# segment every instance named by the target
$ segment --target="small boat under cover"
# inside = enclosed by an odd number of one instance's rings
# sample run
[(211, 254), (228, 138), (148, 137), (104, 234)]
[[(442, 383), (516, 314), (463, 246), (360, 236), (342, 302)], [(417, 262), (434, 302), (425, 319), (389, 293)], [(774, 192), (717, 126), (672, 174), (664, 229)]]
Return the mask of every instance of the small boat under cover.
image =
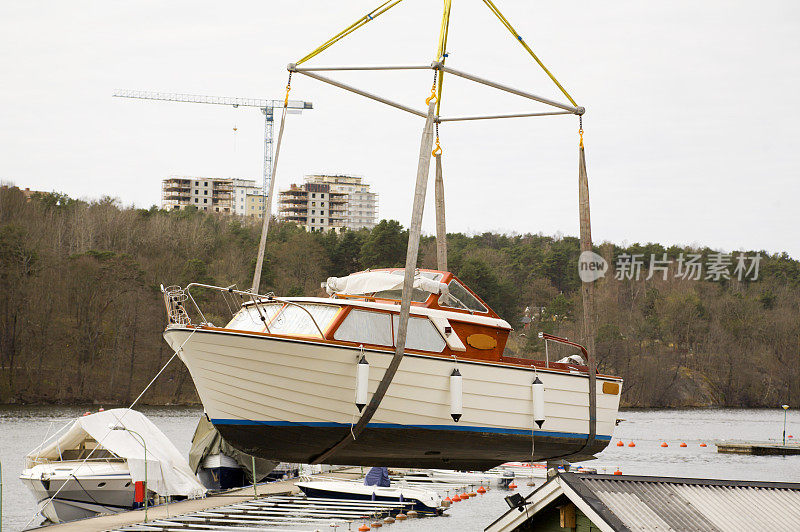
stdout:
[(112, 409), (80, 417), (50, 438), (26, 456), (24, 469), (20, 478), (36, 499), (39, 513), (54, 523), (79, 519), (102, 513), (112, 513), (132, 509), (134, 505), (134, 482), (145, 480), (146, 467), (148, 495), (175, 498), (192, 498), (202, 496), (206, 491), (192, 472), (181, 454), (161, 431), (141, 413), (128, 409)]

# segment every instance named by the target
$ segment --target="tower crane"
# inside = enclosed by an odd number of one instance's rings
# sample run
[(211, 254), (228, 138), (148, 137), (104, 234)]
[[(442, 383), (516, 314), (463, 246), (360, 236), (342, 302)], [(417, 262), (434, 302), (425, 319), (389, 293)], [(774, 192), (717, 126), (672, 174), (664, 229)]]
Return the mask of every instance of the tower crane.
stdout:
[[(242, 107), (259, 108), (265, 117), (264, 156), (263, 165), (263, 185), (262, 192), (266, 201), (272, 170), (273, 148), (273, 117), (275, 108), (282, 108), (285, 100), (272, 100), (249, 98), (213, 96), (132, 90), (114, 90), (113, 97), (148, 100), (180, 102), (231, 106), (235, 108)], [(289, 100), (287, 106), (288, 111), (301, 112), (305, 109), (313, 109), (313, 103), (295, 100)]]

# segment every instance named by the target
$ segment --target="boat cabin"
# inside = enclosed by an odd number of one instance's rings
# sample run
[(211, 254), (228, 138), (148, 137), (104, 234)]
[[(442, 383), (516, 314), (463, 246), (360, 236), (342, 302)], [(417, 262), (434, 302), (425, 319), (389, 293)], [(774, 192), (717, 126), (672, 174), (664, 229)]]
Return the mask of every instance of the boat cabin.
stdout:
[[(246, 302), (224, 329), (306, 339), (339, 345), (352, 345), (381, 350), (394, 350), (397, 335), (404, 270), (399, 268), (366, 271), (339, 278), (329, 278), (322, 285), (329, 297), (261, 298)], [(450, 272), (418, 269), (414, 281), (406, 347), (408, 351), (442, 356), (483, 360), (517, 362), (521, 359), (506, 359), (502, 356), (511, 326), (497, 315), (481, 298)]]

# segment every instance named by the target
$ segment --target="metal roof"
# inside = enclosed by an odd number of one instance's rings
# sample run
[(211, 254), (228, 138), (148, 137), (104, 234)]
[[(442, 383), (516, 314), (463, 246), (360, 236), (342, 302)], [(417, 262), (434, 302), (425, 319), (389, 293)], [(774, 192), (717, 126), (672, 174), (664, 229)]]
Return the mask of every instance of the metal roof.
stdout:
[(800, 484), (788, 483), (658, 477), (562, 473), (526, 497), (529, 512), (521, 514), (513, 509), (486, 530), (514, 530), (530, 517), (536, 522), (535, 514), (551, 504), (555, 495), (566, 495), (600, 530), (617, 531), (694, 531), (703, 532), (773, 530), (800, 530)]

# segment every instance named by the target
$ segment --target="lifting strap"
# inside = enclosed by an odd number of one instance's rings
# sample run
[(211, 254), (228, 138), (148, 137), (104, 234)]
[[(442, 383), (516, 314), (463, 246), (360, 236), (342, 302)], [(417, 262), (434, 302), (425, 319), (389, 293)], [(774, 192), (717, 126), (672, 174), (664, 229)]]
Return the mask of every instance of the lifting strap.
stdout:
[(511, 25), (509, 21), (505, 17), (499, 10), (491, 0), (483, 0), (483, 1), (522, 46), (531, 56), (555, 84), (569, 101), (576, 107), (578, 107), (578, 105), (554, 76)]
[[(593, 310), (593, 282), (582, 282), (582, 288), (584, 321), (583, 325), (584, 339), (587, 350), (587, 363), (589, 371), (589, 433), (585, 444), (581, 451), (590, 447), (596, 435), (597, 409), (596, 370), (594, 331), (592, 324)], [(579, 194), (580, 240), (581, 252), (592, 250), (588, 180), (583, 142), (583, 131), (582, 126), (579, 130), (580, 137), (579, 150), (579, 178), (578, 182)]]
[(437, 261), (437, 268), (442, 271), (448, 271), (447, 258), (447, 237), (445, 219), (445, 209), (444, 188), (441, 161), (441, 151), (435, 155), (435, 193), (436, 227)]
[(289, 93), (291, 89), (291, 71), (286, 89), (286, 93), (275, 151), (271, 175), (268, 195), (264, 198), (262, 231), (260, 238), (259, 248), (251, 291), (254, 295), (258, 293), (262, 272), (267, 236), (271, 214), (271, 207), (274, 191), (276, 179), (276, 171), (279, 158), (287, 111)]
[(379, 16), (401, 2), (403, 0), (388, 0), (360, 18), (355, 22), (337, 34), (295, 63), (299, 65), (314, 57), (345, 37)]
[(418, 255), (422, 221), (433, 142), (433, 128), (435, 108), (435, 101), (428, 104), (428, 113), (421, 140), (420, 151), (408, 243), (398, 329), (395, 353), (374, 394), (362, 413), (359, 420), (341, 440), (319, 455), (309, 460), (310, 465), (324, 462), (339, 450), (357, 438), (365, 428), (374, 415), (383, 399), (398, 369), (404, 354), (414, 279)]

